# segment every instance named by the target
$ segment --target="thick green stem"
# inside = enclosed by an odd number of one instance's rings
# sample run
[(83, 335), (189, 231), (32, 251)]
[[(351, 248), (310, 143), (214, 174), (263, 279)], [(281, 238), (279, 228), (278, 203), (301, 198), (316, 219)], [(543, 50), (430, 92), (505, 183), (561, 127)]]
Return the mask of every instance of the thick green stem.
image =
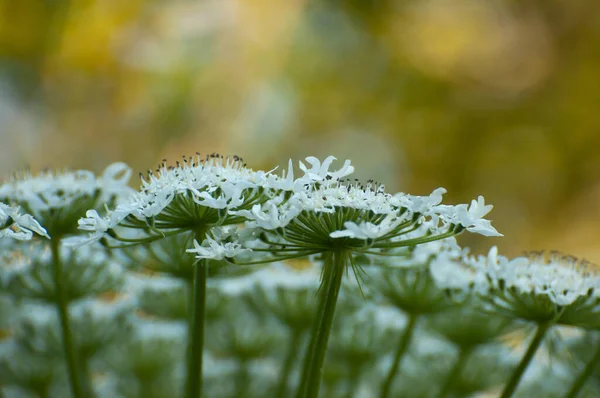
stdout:
[(287, 394), (287, 388), (289, 377), (299, 350), (302, 334), (302, 333), (297, 330), (292, 330), (291, 335), (290, 344), (286, 355), (284, 364), (279, 379), (279, 383), (275, 397), (280, 398), (286, 398)]
[(393, 381), (398, 371), (402, 359), (406, 352), (413, 335), (416, 323), (418, 319), (418, 315), (414, 314), (410, 314), (408, 317), (408, 321), (404, 331), (400, 337), (397, 350), (391, 367), (382, 386), (380, 394), (380, 398), (387, 398), (389, 395)]
[(500, 398), (507, 398), (512, 397), (524, 373), (542, 342), (546, 333), (552, 325), (552, 322), (538, 324), (535, 334), (531, 342), (520, 363), (511, 376), (502, 393)]
[(334, 317), (335, 309), (344, 273), (349, 260), (349, 253), (343, 250), (334, 252), (325, 254), (325, 259), (323, 267), (323, 273), (322, 284), (319, 291), (319, 299), (317, 315), (312, 330), (310, 343), (305, 356), (303, 364), (302, 375), (296, 398), (318, 398), (324, 360)]
[(592, 374), (600, 361), (600, 346), (599, 344), (592, 359), (585, 367), (583, 371), (575, 381), (572, 385), (569, 391), (566, 396), (566, 398), (576, 398), (582, 389), (588, 379)]
[(194, 267), (194, 279), (192, 293), (193, 301), (192, 299), (190, 326), (188, 341), (187, 392), (186, 396), (189, 398), (198, 398), (202, 396), (202, 372), (204, 337), (205, 312), (206, 302), (206, 286), (208, 270), (208, 265), (206, 260), (200, 260)]
[(64, 279), (60, 254), (60, 238), (55, 237), (50, 240), (52, 259), (53, 276), (55, 287), (55, 302), (59, 318), (62, 336), (63, 349), (67, 366), (68, 375), (71, 391), (74, 398), (83, 398), (82, 382), (81, 384), (82, 377), (79, 370), (76, 351), (73, 340), (69, 321), (67, 292), (65, 290), (63, 285)]
[(460, 375), (469, 358), (473, 351), (474, 347), (472, 346), (466, 346), (468, 347), (461, 348), (458, 354), (458, 357), (456, 362), (448, 374), (444, 383), (440, 391), (439, 398), (445, 398), (451, 392), (456, 380)]

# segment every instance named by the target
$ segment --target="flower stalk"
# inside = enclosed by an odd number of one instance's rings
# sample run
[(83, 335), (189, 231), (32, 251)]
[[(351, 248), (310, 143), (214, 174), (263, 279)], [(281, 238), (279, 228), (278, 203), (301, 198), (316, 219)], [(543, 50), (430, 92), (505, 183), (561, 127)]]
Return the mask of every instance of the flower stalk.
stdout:
[(333, 322), (335, 310), (343, 276), (350, 259), (350, 254), (344, 250), (340, 250), (324, 254), (325, 258), (323, 269), (322, 284), (320, 288), (317, 316), (313, 325), (310, 342), (304, 360), (301, 379), (296, 398), (317, 398), (319, 393), (322, 371), (329, 338)]
[(405, 354), (414, 333), (414, 330), (419, 316), (415, 314), (409, 314), (408, 321), (404, 331), (400, 337), (397, 349), (392, 364), (381, 389), (380, 398), (387, 398), (389, 395), (393, 381), (399, 369), (401, 361)]
[(70, 326), (68, 310), (68, 299), (63, 284), (64, 277), (60, 255), (60, 238), (55, 236), (50, 241), (52, 257), (52, 266), (55, 289), (55, 301), (60, 323), (63, 347), (67, 367), (70, 386), (71, 391), (74, 398), (83, 398), (82, 380), (82, 376), (79, 371), (76, 349), (74, 343)]
[(600, 361), (600, 346), (599, 344), (594, 355), (590, 362), (588, 362), (583, 371), (577, 378), (571, 387), (566, 395), (567, 398), (576, 398), (581, 391), (584, 386), (586, 382), (592, 374)]
[(505, 386), (500, 398), (508, 398), (512, 397), (525, 371), (532, 360), (536, 352), (540, 346), (547, 332), (553, 324), (553, 322), (547, 322), (538, 324), (535, 334), (517, 368), (516, 368), (508, 382)]
[(205, 310), (206, 304), (206, 285), (208, 273), (208, 260), (199, 260), (194, 267), (194, 277), (192, 293), (192, 302), (188, 348), (187, 398), (200, 398), (202, 395), (202, 369), (203, 359), (204, 337)]
[(455, 382), (460, 375), (475, 347), (473, 346), (467, 346), (460, 349), (457, 360), (452, 368), (448, 374), (444, 383), (440, 391), (439, 397), (444, 398), (448, 396), (451, 392)]
[(287, 394), (287, 389), (289, 377), (299, 350), (302, 335), (301, 331), (293, 330), (291, 335), (290, 344), (286, 355), (284, 364), (281, 372), (279, 384), (277, 389), (276, 398), (285, 398)]

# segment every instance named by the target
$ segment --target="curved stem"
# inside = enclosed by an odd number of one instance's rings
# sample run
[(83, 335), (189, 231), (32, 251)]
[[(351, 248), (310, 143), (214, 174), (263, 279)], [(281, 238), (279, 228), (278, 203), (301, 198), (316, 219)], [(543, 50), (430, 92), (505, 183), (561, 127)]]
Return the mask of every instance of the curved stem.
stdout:
[(55, 302), (59, 318), (62, 336), (62, 340), (65, 358), (67, 365), (68, 375), (71, 391), (74, 398), (79, 398), (83, 397), (80, 369), (78, 365), (76, 350), (74, 344), (70, 327), (68, 308), (68, 299), (63, 284), (64, 278), (60, 254), (60, 238), (55, 237), (50, 240), (52, 259), (52, 268), (55, 287)]
[(468, 346), (466, 347), (461, 347), (460, 351), (459, 351), (457, 360), (456, 362), (448, 374), (444, 383), (440, 391), (439, 397), (444, 398), (451, 392), (454, 385), (455, 381), (460, 375), (462, 370), (466, 364), (468, 359), (472, 353), (474, 348), (473, 346)]
[(535, 334), (518, 366), (512, 374), (501, 395), (500, 398), (507, 398), (512, 397), (525, 371), (543, 340), (546, 333), (553, 324), (550, 322), (538, 324)]
[(208, 270), (208, 265), (206, 260), (202, 260), (194, 265), (194, 279), (192, 293), (193, 301), (192, 299), (190, 326), (188, 341), (187, 390), (187, 398), (198, 398), (202, 396), (202, 370), (204, 339), (205, 310), (206, 304), (206, 286)]
[(566, 396), (566, 398), (574, 398), (578, 396), (588, 378), (591, 376), (600, 360), (600, 346), (599, 344), (592, 359), (585, 367), (582, 373), (578, 377), (572, 385), (569, 391)]
[(311, 338), (304, 360), (301, 380), (296, 397), (299, 398), (317, 398), (319, 391), (323, 365), (333, 321), (335, 310), (343, 275), (349, 262), (349, 253), (343, 250), (330, 253), (325, 253), (325, 259), (323, 267), (323, 273), (321, 285), (319, 289), (319, 299), (317, 315), (312, 329)]
[(279, 379), (280, 379), (276, 394), (275, 396), (278, 398), (285, 398), (287, 395), (287, 388), (289, 377), (299, 350), (302, 333), (297, 330), (292, 330), (290, 342), (283, 367)]
[(419, 316), (415, 314), (409, 314), (408, 321), (404, 331), (400, 337), (392, 365), (381, 388), (380, 398), (388, 398), (392, 384), (400, 365), (402, 359), (406, 352), (413, 335), (415, 326)]

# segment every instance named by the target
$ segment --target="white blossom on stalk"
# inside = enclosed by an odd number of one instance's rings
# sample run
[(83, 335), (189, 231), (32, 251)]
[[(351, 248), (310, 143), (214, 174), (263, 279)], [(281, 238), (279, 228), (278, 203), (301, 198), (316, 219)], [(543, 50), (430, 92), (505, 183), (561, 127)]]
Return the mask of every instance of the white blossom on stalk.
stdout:
[(305, 159), (311, 166), (310, 170), (304, 163), (300, 161), (299, 164), (300, 169), (306, 174), (300, 180), (307, 182), (321, 182), (329, 180), (330, 181), (336, 181), (349, 175), (354, 172), (354, 168), (351, 164), (350, 160), (346, 160), (343, 166), (340, 170), (334, 172), (330, 172), (329, 169), (332, 163), (336, 158), (333, 156), (328, 156), (321, 164), (320, 160), (315, 157), (310, 156)]
[(470, 232), (477, 233), (486, 236), (503, 236), (492, 226), (490, 221), (482, 218), (492, 210), (493, 205), (486, 205), (483, 196), (479, 196), (477, 201), (472, 200), (471, 205), (462, 204), (455, 206), (440, 205), (433, 208), (433, 213), (437, 214), (444, 220), (452, 224), (458, 224), (463, 226)]
[(150, 171), (146, 179), (142, 178), (140, 191), (132, 195), (127, 202), (122, 203), (102, 216), (92, 211), (79, 221), (80, 229), (90, 232), (90, 240), (99, 239), (104, 236), (119, 239), (113, 232), (116, 228), (135, 229), (149, 232), (153, 237), (158, 238), (167, 233), (190, 230), (194, 231), (215, 226), (234, 225), (245, 222), (244, 214), (252, 209), (254, 205), (267, 202), (282, 191), (294, 189), (289, 180), (293, 177), (293, 172), (289, 171), (287, 177), (280, 177), (269, 172), (255, 171), (247, 167), (238, 156), (228, 157), (213, 154), (204, 158), (200, 156), (185, 158), (174, 167), (168, 166), (164, 161), (155, 172)]
[(344, 238), (342, 237), (367, 240), (365, 239), (375, 239), (380, 238), (388, 234), (402, 222), (406, 221), (405, 217), (397, 217), (394, 215), (388, 215), (378, 224), (363, 221), (359, 224), (352, 221), (348, 221), (344, 223), (345, 229), (336, 231), (330, 233), (330, 237), (335, 238)]
[(56, 172), (46, 171), (34, 176), (28, 173), (23, 176), (4, 183), (0, 187), (0, 200), (12, 204), (18, 205), (37, 220), (50, 235), (69, 235), (77, 232), (76, 220), (84, 214), (87, 209), (97, 209), (105, 205), (114, 206), (122, 201), (133, 192), (127, 185), (131, 172), (128, 166), (120, 162), (109, 165), (100, 176), (96, 176), (92, 171), (83, 170)]
[(194, 248), (186, 250), (190, 253), (194, 253), (197, 259), (204, 259), (221, 260), (225, 258), (232, 258), (236, 256), (250, 251), (249, 249), (243, 248), (238, 242), (230, 242), (224, 243), (216, 241), (209, 236), (207, 236), (203, 243), (199, 244), (197, 240), (194, 240)]
[(551, 253), (546, 257), (543, 252), (539, 255), (533, 255), (529, 258), (523, 257), (510, 260), (503, 256), (498, 255), (498, 249), (494, 246), (486, 257), (480, 257), (475, 265), (480, 271), (488, 275), (491, 284), (495, 286), (502, 284), (515, 289), (521, 293), (545, 296), (557, 305), (562, 306), (567, 306), (574, 303), (578, 298), (586, 295), (600, 287), (600, 278), (584, 263), (579, 262), (576, 258), (568, 256), (561, 256), (558, 252)]
[(512, 259), (499, 255), (497, 247), (492, 247), (487, 256), (466, 256), (459, 260), (442, 260), (432, 265), (437, 284), (445, 288), (461, 288), (466, 291), (470, 289), (477, 293), (489, 307), (507, 316), (537, 322), (551, 322), (576, 326), (590, 322), (597, 316), (599, 298), (600, 278), (585, 261), (579, 261), (571, 256), (563, 256), (554, 251), (547, 255), (543, 252), (524, 257), (519, 257)]
[(34, 232), (49, 239), (49, 237), (46, 230), (29, 214), (22, 214), (19, 207), (15, 207), (9, 206), (3, 203), (0, 203), (0, 238), (5, 237), (10, 237), (19, 240), (31, 240)]

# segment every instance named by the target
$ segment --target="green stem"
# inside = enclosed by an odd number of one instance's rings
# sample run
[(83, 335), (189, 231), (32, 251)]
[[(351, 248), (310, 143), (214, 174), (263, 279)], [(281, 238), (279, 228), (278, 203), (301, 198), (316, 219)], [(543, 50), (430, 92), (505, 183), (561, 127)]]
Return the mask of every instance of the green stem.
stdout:
[(597, 348), (593, 358), (585, 367), (582, 373), (578, 377), (572, 385), (569, 391), (566, 396), (566, 398), (573, 398), (577, 397), (584, 385), (588, 378), (591, 376), (600, 360), (600, 344)]
[(278, 398), (286, 398), (287, 394), (287, 388), (289, 377), (299, 350), (302, 334), (302, 333), (297, 330), (292, 330), (291, 338), (290, 343), (283, 367), (279, 379), (280, 379), (276, 395), (274, 395)]
[(79, 362), (82, 378), (82, 389), (86, 397), (90, 398), (94, 397), (94, 390), (91, 381), (91, 375), (89, 366), (90, 356), (79, 353), (79, 357), (80, 361)]
[(337, 301), (343, 276), (349, 260), (349, 253), (343, 250), (340, 250), (335, 252), (325, 253), (325, 259), (323, 267), (323, 272), (322, 283), (319, 289), (319, 300), (317, 314), (312, 330), (310, 343), (304, 359), (301, 379), (296, 398), (316, 398), (318, 397), (323, 365), (327, 348), (329, 336), (331, 331)]
[(457, 360), (453, 367), (448, 374), (444, 383), (440, 391), (439, 398), (445, 398), (451, 392), (455, 382), (460, 375), (462, 370), (466, 364), (468, 359), (472, 353), (474, 348), (473, 346), (469, 346), (465, 347), (461, 347), (460, 351), (459, 351)]
[[(49, 385), (45, 385), (36, 390), (36, 391), (39, 397), (40, 398), (48, 398), (50, 397), (49, 393), (49, 389), (50, 389)], [(0, 398), (4, 397), (0, 390)]]
[(348, 387), (346, 393), (346, 398), (351, 398), (355, 396), (356, 394), (355, 393), (359, 384), (360, 380), (361, 366), (352, 365), (351, 364), (352, 368), (349, 374)]
[(538, 324), (535, 334), (531, 342), (520, 363), (511, 376), (502, 393), (500, 398), (507, 398), (512, 397), (525, 371), (543, 340), (546, 333), (552, 325), (552, 322), (547, 322)]
[(60, 238), (54, 237), (50, 242), (52, 257), (53, 276), (55, 287), (55, 302), (59, 318), (61, 328), (63, 348), (66, 361), (71, 392), (74, 398), (83, 398), (83, 393), (81, 379), (78, 365), (77, 356), (71, 332), (68, 311), (68, 301), (66, 292), (63, 285), (64, 279), (60, 254)]
[(138, 379), (139, 385), (139, 393), (138, 397), (141, 398), (150, 398), (154, 397), (154, 392), (153, 383), (147, 378), (143, 378), (145, 379)]
[(393, 381), (397, 373), (402, 359), (406, 352), (413, 335), (416, 323), (418, 319), (418, 315), (414, 314), (409, 314), (407, 324), (404, 331), (400, 337), (397, 350), (391, 367), (382, 386), (380, 394), (380, 398), (388, 398)]
[(239, 366), (238, 373), (236, 379), (236, 398), (244, 398), (248, 395), (247, 391), (249, 383), (249, 374), (248, 363), (244, 358), (239, 361)]
[(202, 370), (204, 339), (205, 310), (206, 304), (206, 286), (208, 270), (208, 265), (206, 260), (200, 260), (194, 267), (194, 279), (192, 293), (193, 299), (191, 309), (190, 330), (188, 340), (187, 395), (188, 398), (198, 398), (202, 396)]

